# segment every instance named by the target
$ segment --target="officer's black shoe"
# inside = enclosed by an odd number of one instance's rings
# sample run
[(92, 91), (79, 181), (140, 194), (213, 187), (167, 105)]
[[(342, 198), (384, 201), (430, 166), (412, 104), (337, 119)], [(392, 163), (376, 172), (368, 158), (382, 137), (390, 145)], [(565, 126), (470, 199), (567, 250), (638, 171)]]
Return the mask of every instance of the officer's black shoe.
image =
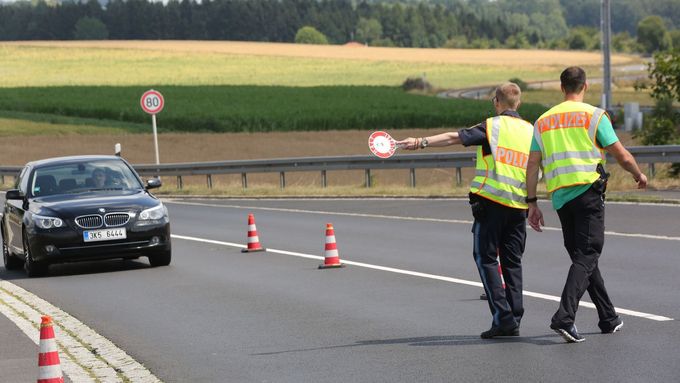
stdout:
[(492, 327), (488, 330), (481, 333), (480, 336), (483, 339), (491, 339), (495, 337), (520, 336), (519, 326), (511, 329), (503, 329), (496, 327)]
[(609, 325), (603, 326), (600, 327), (603, 334), (612, 334), (622, 329), (623, 323), (621, 319), (617, 318), (615, 322)]
[(580, 335), (577, 330), (575, 325), (563, 326), (558, 326), (551, 323), (550, 328), (563, 337), (562, 338), (569, 343), (579, 343), (585, 341), (585, 338)]

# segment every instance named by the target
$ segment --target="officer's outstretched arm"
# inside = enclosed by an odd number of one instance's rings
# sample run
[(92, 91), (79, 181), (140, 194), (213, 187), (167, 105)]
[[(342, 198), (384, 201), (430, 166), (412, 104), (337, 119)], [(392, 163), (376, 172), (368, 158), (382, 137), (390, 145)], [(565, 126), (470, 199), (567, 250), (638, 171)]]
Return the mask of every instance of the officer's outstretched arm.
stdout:
[(635, 159), (625, 147), (618, 141), (613, 144), (605, 147), (606, 151), (615, 158), (618, 164), (632, 175), (639, 188), (646, 188), (647, 184), (647, 178), (641, 171)]

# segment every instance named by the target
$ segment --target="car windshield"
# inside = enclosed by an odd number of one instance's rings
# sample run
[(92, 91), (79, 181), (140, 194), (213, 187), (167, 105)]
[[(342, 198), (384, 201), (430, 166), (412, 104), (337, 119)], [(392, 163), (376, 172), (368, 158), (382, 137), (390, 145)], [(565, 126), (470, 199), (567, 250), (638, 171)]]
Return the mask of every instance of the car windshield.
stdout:
[(37, 168), (34, 172), (32, 180), (31, 191), (32, 195), (38, 197), (61, 194), (74, 194), (95, 191), (120, 190), (134, 190), (143, 188), (139, 180), (125, 163), (119, 160), (100, 160), (77, 163), (69, 163)]

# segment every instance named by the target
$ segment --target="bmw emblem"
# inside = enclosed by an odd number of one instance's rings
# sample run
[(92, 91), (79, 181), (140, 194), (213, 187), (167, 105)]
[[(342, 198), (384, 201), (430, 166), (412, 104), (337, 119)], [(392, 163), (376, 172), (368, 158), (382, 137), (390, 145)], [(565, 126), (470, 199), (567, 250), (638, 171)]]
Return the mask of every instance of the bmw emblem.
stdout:
[(105, 213), (106, 210), (104, 208), (100, 208), (97, 210), (101, 213)]

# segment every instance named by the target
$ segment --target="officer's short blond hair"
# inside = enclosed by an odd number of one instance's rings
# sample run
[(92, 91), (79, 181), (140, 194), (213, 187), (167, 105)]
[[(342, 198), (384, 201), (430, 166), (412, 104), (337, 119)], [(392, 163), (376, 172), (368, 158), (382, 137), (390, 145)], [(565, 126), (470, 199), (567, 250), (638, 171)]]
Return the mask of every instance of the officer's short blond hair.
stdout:
[(516, 83), (508, 82), (503, 84), (496, 88), (495, 96), (498, 102), (512, 109), (517, 109), (520, 103), (521, 93), (520, 87)]

